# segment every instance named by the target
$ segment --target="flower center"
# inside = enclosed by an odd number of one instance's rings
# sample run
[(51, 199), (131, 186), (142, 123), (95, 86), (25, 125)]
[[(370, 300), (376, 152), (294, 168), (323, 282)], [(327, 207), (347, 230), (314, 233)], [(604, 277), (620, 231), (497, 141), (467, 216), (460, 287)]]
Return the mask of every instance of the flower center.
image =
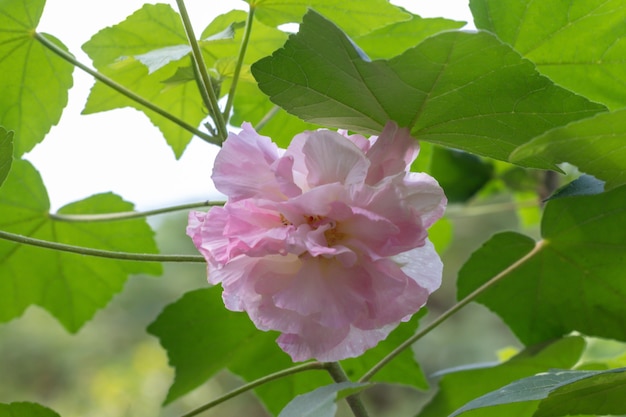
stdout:
[[(329, 247), (334, 245), (345, 237), (345, 234), (337, 230), (338, 226), (337, 222), (324, 216), (318, 215), (303, 215), (305, 222), (314, 230), (316, 230), (320, 227), (328, 225), (331, 226), (323, 232), (324, 236)], [(290, 221), (281, 213), (280, 216), (281, 223), (286, 226), (292, 225), (294, 224)]]

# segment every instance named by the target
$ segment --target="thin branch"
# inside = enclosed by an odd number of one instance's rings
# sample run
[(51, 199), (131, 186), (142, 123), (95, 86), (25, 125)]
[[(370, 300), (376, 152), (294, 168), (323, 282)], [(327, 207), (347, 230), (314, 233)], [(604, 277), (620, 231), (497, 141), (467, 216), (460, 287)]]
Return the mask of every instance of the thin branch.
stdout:
[(43, 240), (33, 238), (0, 230), (0, 239), (7, 240), (22, 244), (84, 255), (121, 260), (136, 261), (161, 262), (205, 262), (205, 259), (200, 255), (174, 255), (122, 252), (103, 250), (71, 245)]
[(260, 131), (280, 110), (281, 108), (275, 104), (268, 112), (257, 124), (255, 127), (254, 127), (256, 131)]
[(542, 240), (537, 242), (534, 248), (524, 256), (496, 275), (462, 299), (423, 329), (397, 347), (380, 361), (358, 380), (361, 382), (367, 382), (381, 369), (405, 349), (409, 347), (414, 343), (430, 332), (484, 292), (505, 277), (511, 272), (523, 264), (541, 250), (547, 241)]
[[(346, 400), (352, 411), (355, 417), (368, 417), (368, 413), (360, 397), (360, 392), (346, 397)], [(342, 382), (350, 382), (350, 380), (341, 366), (338, 362), (329, 362), (324, 364), (326, 369), (335, 382), (339, 383)]]
[(229, 119), (235, 96), (237, 86), (244, 60), (252, 29), (254, 18), (255, 7), (251, 2), (250, 5), (243, 37), (239, 52), (237, 61), (232, 81), (224, 111), (224, 119), (227, 120)]
[(218, 105), (218, 98), (213, 87), (211, 78), (208, 73), (200, 47), (194, 33), (186, 7), (183, 0), (176, 0), (177, 5), (179, 10), (192, 52), (192, 56), (196, 67), (200, 75), (200, 79), (202, 87), (210, 99), (209, 108), (219, 133), (220, 143), (224, 140), (228, 134), (225, 121)]
[(193, 417), (222, 403), (245, 392), (253, 389), (268, 382), (298, 373), (310, 370), (325, 370), (325, 365), (319, 362), (310, 362), (299, 365), (271, 374), (258, 379), (242, 386), (216, 399), (181, 416), (182, 417)]
[(131, 91), (120, 84), (100, 73), (88, 67), (77, 60), (69, 53), (60, 48), (40, 33), (35, 33), (34, 37), (47, 48), (65, 60), (89, 74), (99, 81), (134, 101), (144, 106), (204, 140), (212, 144), (220, 145), (221, 141), (201, 131), (156, 105)]
[(157, 209), (145, 211), (118, 212), (114, 213), (88, 214), (71, 214), (51, 213), (47, 216), (53, 220), (71, 222), (89, 222), (110, 221), (134, 219), (178, 211), (202, 207), (221, 206), (226, 203), (222, 201), (217, 202), (206, 201), (202, 202), (199, 202), (173, 206)]

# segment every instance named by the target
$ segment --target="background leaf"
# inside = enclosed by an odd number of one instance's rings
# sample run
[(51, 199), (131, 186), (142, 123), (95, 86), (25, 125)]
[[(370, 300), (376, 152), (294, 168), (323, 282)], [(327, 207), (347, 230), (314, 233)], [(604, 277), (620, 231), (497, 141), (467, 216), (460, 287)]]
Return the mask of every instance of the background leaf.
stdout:
[[(476, 299), (499, 315), (524, 344), (532, 344), (563, 335), (575, 330), (594, 336), (626, 340), (626, 330), (623, 319), (626, 314), (624, 271), (626, 267), (626, 185), (601, 194), (559, 198), (547, 203), (542, 222), (542, 243), (537, 252)], [(505, 232), (494, 236), (470, 257), (459, 273), (458, 294), (460, 299), (535, 248), (535, 241), (525, 236), (511, 232)]]
[(337, 410), (337, 406), (336, 401), (339, 394), (345, 391), (349, 391), (349, 395), (368, 386), (368, 384), (360, 384), (349, 382), (340, 383), (329, 385), (318, 388), (311, 392), (295, 397), (282, 411), (278, 417), (334, 417)]
[(626, 413), (626, 404), (623, 400), (626, 390), (626, 368), (604, 371), (586, 371), (552, 370), (519, 380), (487, 394), (468, 403), (449, 416), (453, 417), (462, 414), (467, 411), (481, 408), (510, 403), (540, 400), (539, 407), (533, 417), (554, 417), (585, 413), (597, 415), (614, 415)]
[[(49, 250), (0, 240), (0, 322), (5, 322), (21, 315), (27, 307), (34, 304), (42, 307), (56, 317), (67, 330), (75, 332), (101, 308), (107, 304), (114, 294), (121, 290), (129, 274), (147, 273), (158, 274), (162, 271), (160, 264), (140, 262), (117, 261)], [(0, 191), (0, 230), (45, 240), (102, 249), (133, 252), (157, 253), (152, 231), (144, 219), (138, 219), (114, 222), (78, 223), (55, 221), (50, 218), (48, 197), (38, 172), (27, 161), (14, 161), (10, 174)], [(84, 200), (66, 205), (58, 213), (73, 214), (103, 213), (133, 210), (133, 206), (116, 195), (110, 193), (91, 196)]]
[(245, 0), (255, 7), (255, 17), (264, 24), (275, 27), (287, 23), (299, 23), (308, 9), (313, 9), (327, 16), (352, 35), (361, 35), (395, 22), (409, 20), (410, 14), (384, 0), (362, 0), (358, 2), (343, 2), (339, 3), (333, 0)]
[(591, 118), (574, 122), (566, 126), (560, 127), (546, 133), (521, 146), (511, 156), (512, 161), (523, 164), (525, 159), (534, 158), (543, 158), (548, 162), (553, 164), (567, 162), (577, 166), (580, 170), (606, 182), (607, 190), (626, 183), (626, 110), (599, 114)]
[[(289, 38), (284, 47), (253, 65), (252, 70), (261, 90), (268, 94), (273, 102), (308, 122), (375, 134), (381, 131), (386, 121), (394, 120), (403, 126), (411, 126), (413, 137), (505, 161), (515, 148), (547, 130), (602, 111), (604, 107), (586, 100), (552, 84), (548, 79), (536, 73), (532, 64), (522, 59), (509, 47), (487, 33), (446, 32), (433, 36), (399, 56), (388, 61), (368, 61), (362, 52), (333, 24), (311, 10), (304, 18), (298, 34)], [(546, 167), (542, 160), (525, 161), (527, 166)]]
[[(0, 124), (9, 129), (15, 131), (14, 151), (16, 156), (20, 156), (34, 147), (37, 143), (41, 142), (52, 126), (58, 124), (63, 108), (67, 105), (68, 91), (73, 84), (72, 77), (73, 66), (59, 58), (36, 40), (34, 34), (43, 10), (45, 0), (35, 0), (26, 2), (21, 0), (3, 0), (0, 4), (0, 71), (3, 83), (0, 95)], [(49, 35), (44, 35), (62, 49), (67, 50), (61, 42)]]
[(39, 404), (27, 402), (12, 402), (14, 403), (6, 404), (0, 403), (0, 417), (61, 417), (56, 412)]
[(11, 166), (13, 159), (13, 132), (7, 130), (0, 126), (0, 187), (3, 184), (10, 171)]
[(626, 106), (626, 42), (626, 4), (621, 0), (578, 0), (574, 2), (555, 0), (536, 2), (524, 0), (471, 0), (470, 5), (477, 28), (491, 31), (537, 65), (538, 70), (562, 86), (615, 109)]
[[(436, 417), (447, 416), (468, 402), (516, 380), (546, 371), (552, 368), (569, 369), (577, 363), (585, 347), (585, 343), (583, 337), (569, 337), (548, 343), (527, 348), (506, 362), (495, 366), (447, 373), (442, 376), (439, 385), (439, 391), (417, 417)], [(485, 417), (499, 417), (504, 416), (531, 417), (537, 406), (536, 402), (529, 404), (511, 404), (507, 406), (493, 409), (484, 409), (479, 412), (468, 412), (466, 416)]]

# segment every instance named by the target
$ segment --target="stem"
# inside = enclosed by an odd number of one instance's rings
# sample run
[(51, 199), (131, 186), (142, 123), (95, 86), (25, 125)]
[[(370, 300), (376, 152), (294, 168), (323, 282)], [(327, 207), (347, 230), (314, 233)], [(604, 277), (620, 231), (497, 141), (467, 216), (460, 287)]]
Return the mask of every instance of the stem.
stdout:
[[(355, 417), (368, 417), (367, 411), (360, 397), (360, 392), (346, 397), (346, 400), (352, 411)], [(329, 362), (324, 364), (326, 369), (329, 373), (335, 382), (339, 383), (342, 382), (350, 382), (349, 378), (348, 378), (340, 364), (337, 362)]]
[(235, 94), (243, 63), (250, 37), (255, 9), (254, 5), (250, 3), (249, 11), (242, 41), (240, 48), (231, 86), (229, 91), (226, 105), (224, 111), (224, 119), (228, 121), (234, 100)]
[(275, 105), (268, 112), (257, 124), (254, 129), (258, 132), (280, 111), (280, 107)]
[(404, 350), (430, 332), (484, 292), (536, 254), (547, 242), (544, 240), (537, 242), (534, 248), (524, 256), (496, 275), (483, 284), (454, 305), (426, 327), (404, 342), (386, 356), (360, 378), (358, 382), (367, 382), (382, 368)]
[(278, 379), (294, 374), (310, 370), (321, 370), (325, 369), (324, 363), (316, 362), (311, 362), (299, 365), (271, 374), (258, 379), (242, 386), (212, 401), (181, 416), (182, 417), (190, 417), (195, 416), (232, 398), (266, 383)]
[(0, 239), (8, 240), (22, 244), (34, 246), (66, 252), (92, 256), (122, 260), (137, 261), (160, 262), (205, 262), (205, 259), (200, 255), (167, 255), (159, 254), (137, 253), (122, 252), (103, 250), (65, 244), (61, 243), (37, 239), (4, 231), (0, 231)]
[(48, 215), (51, 219), (59, 221), (76, 222), (89, 222), (108, 221), (123, 220), (146, 217), (161, 214), (183, 210), (202, 207), (221, 206), (225, 204), (225, 202), (215, 202), (205, 201), (168, 207), (140, 212), (136, 211), (126, 212), (107, 213), (95, 214), (69, 214), (51, 213)]
[(124, 87), (113, 80), (98, 72), (91, 69), (77, 60), (69, 53), (60, 48), (40, 33), (35, 33), (34, 37), (46, 47), (66, 61), (79, 68), (92, 76), (99, 81), (115, 90), (121, 94), (142, 105), (178, 125), (182, 128), (190, 132), (209, 143), (219, 145), (221, 142), (183, 121), (170, 113)]
[(207, 93), (210, 100), (209, 107), (213, 119), (216, 125), (219, 134), (220, 144), (226, 138), (227, 134), (226, 124), (222, 114), (219, 109), (218, 100), (205, 64), (200, 47), (194, 33), (186, 7), (183, 0), (176, 0), (183, 23), (192, 51), (192, 55), (196, 68), (200, 74), (201, 88)]

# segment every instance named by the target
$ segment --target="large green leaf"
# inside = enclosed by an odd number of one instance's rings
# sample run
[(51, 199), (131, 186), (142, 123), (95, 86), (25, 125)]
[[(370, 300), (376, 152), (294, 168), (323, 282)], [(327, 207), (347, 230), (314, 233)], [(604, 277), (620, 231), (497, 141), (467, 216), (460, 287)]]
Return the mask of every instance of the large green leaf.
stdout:
[[(252, 65), (252, 71), (261, 88), (275, 103), (308, 122), (353, 130), (363, 133), (379, 133), (389, 119), (409, 127), (416, 138), (506, 161), (515, 148), (547, 130), (596, 113), (605, 108), (557, 86), (536, 72), (533, 65), (489, 33), (446, 32), (430, 37), (417, 46), (390, 60), (369, 61), (350, 39), (333, 24), (311, 10), (304, 18), (298, 34), (289, 38), (283, 48)], [(524, 161), (528, 166), (547, 167), (544, 161), (539, 159)]]
[[(568, 369), (575, 365), (584, 350), (585, 342), (581, 337), (569, 337), (543, 345), (528, 348), (506, 362), (496, 366), (458, 371), (444, 374), (439, 383), (439, 390), (428, 405), (420, 412), (419, 417), (436, 417), (447, 416), (468, 402), (497, 389), (516, 380), (555, 368), (562, 369)], [(530, 404), (512, 404), (496, 409), (484, 409), (477, 412), (468, 412), (466, 416), (485, 417), (499, 417), (504, 416), (531, 417), (537, 406), (535, 402)]]
[(528, 0), (471, 0), (470, 4), (477, 28), (491, 31), (504, 41), (510, 44), (523, 55), (537, 64), (539, 71), (553, 79), (556, 83), (615, 109), (626, 106), (626, 23), (626, 3), (622, 0), (579, 0), (575, 1), (555, 0), (532, 1)]
[(8, 175), (10, 170), (13, 159), (13, 132), (7, 130), (0, 126), (0, 187)]
[(532, 417), (557, 417), (583, 413), (597, 415), (620, 415), (626, 413), (626, 403), (624, 399), (626, 392), (626, 368), (602, 371), (551, 370), (516, 381), (476, 399), (468, 403), (449, 416), (454, 417), (467, 411), (504, 404), (519, 402), (542, 400), (537, 411)]
[[(160, 274), (161, 268), (160, 264), (120, 261), (84, 256), (23, 245), (0, 239), (0, 322), (5, 322), (19, 316), (29, 305), (38, 305), (46, 309), (70, 331), (75, 332), (101, 308), (122, 288), (129, 274), (147, 273)], [(152, 231), (145, 220), (139, 219), (102, 223), (55, 221), (50, 218), (48, 196), (38, 173), (27, 161), (14, 161), (10, 174), (0, 191), (0, 230), (45, 240), (101, 249), (144, 253), (157, 252)], [(116, 195), (108, 193), (93, 196), (79, 202), (69, 204), (58, 211), (64, 214), (81, 214), (126, 211), (132, 210), (133, 206)]]
[[(0, 89), (0, 124), (16, 132), (14, 150), (16, 156), (20, 156), (34, 147), (37, 143), (41, 142), (52, 126), (58, 124), (63, 108), (67, 105), (68, 91), (72, 84), (72, 76), (73, 66), (59, 58), (35, 39), (34, 35), (46, 0), (0, 0), (0, 74), (2, 74), (2, 85)], [(44, 35), (62, 49), (67, 49), (59, 41), (48, 35)]]
[(623, 318), (626, 314), (626, 282), (624, 278), (626, 263), (626, 185), (601, 194), (556, 198), (547, 203), (542, 222), (542, 241), (536, 243), (528, 237), (512, 232), (497, 234), (475, 252), (459, 272), (458, 291), (460, 299), (516, 262), (516, 267), (510, 268), (500, 281), (476, 299), (498, 314), (525, 344), (531, 344), (566, 334), (574, 330), (590, 335), (626, 341), (626, 328)]
[(512, 161), (523, 163), (526, 158), (545, 158), (547, 163), (554, 163), (567, 162), (577, 166), (580, 170), (605, 181), (607, 189), (626, 183), (626, 110), (600, 114), (592, 118), (581, 120), (545, 133), (517, 149), (511, 156)]
[(334, 0), (245, 0), (255, 8), (255, 15), (257, 19), (270, 26), (276, 26), (287, 23), (299, 23), (308, 9), (313, 9), (329, 17), (351, 35), (361, 35), (395, 22), (408, 20), (411, 15), (399, 8), (390, 4), (388, 0), (367, 0), (338, 2)]
[(50, 409), (36, 403), (22, 402), (15, 402), (7, 404), (0, 403), (0, 417), (60, 417), (59, 414)]

